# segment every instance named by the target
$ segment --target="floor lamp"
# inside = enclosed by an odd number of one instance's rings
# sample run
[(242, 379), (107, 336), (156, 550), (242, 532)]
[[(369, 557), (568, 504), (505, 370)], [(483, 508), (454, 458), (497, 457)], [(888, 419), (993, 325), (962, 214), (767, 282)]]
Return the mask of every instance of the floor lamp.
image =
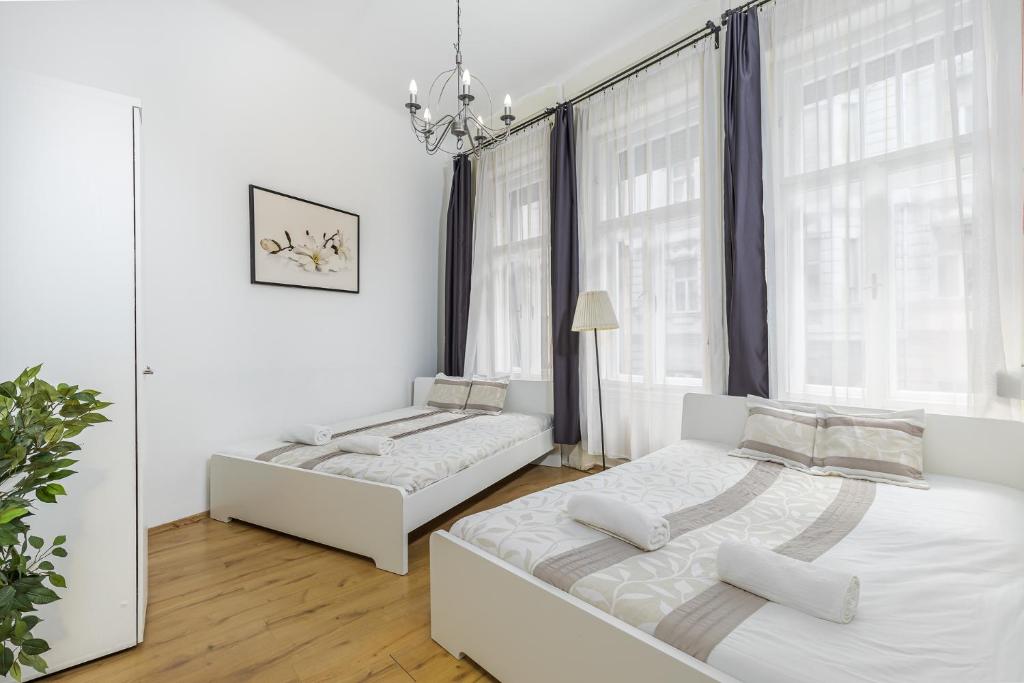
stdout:
[(571, 329), (575, 332), (593, 331), (595, 350), (601, 443), (602, 470), (606, 469), (606, 461), (604, 431), (603, 426), (603, 408), (601, 390), (599, 347), (597, 334), (598, 330), (609, 330), (618, 329), (619, 325), (607, 291), (600, 290), (583, 292), (579, 294)]

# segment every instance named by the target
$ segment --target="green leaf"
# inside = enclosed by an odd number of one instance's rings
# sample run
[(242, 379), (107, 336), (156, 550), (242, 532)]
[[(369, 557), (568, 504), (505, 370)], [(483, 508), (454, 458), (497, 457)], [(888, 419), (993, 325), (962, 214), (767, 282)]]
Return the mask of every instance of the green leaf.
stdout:
[(39, 655), (51, 649), (45, 640), (37, 638), (30, 638), (32, 639), (25, 640), (22, 645), (22, 650), (30, 655)]
[(30, 629), (29, 625), (23, 619), (18, 619), (15, 624), (13, 632), (16, 639), (23, 639), (29, 633)]
[(55, 592), (48, 588), (41, 586), (31, 588), (25, 592), (24, 597), (28, 598), (33, 603), (37, 605), (46, 604), (59, 600), (60, 598)]
[(24, 507), (15, 507), (6, 509), (2, 512), (0, 512), (0, 525), (5, 524), (28, 513), (28, 509)]
[(43, 364), (40, 364), (24, 370), (15, 381), (17, 384), (22, 385), (26, 384), (37, 376)]
[(62, 557), (67, 557), (67, 550), (62, 547), (55, 547), (52, 552), (53, 556), (64, 558)]
[(44, 544), (44, 540), (42, 538), (35, 536), (29, 536), (28, 541), (31, 546), (36, 549), (42, 548)]
[(2, 652), (0, 652), (0, 675), (7, 675), (15, 662), (14, 652), (8, 647), (4, 646)]
[(10, 676), (16, 681), (20, 682), (22, 679), (22, 672), (20, 664), (16, 661), (13, 661), (10, 670)]
[(17, 592), (13, 586), (8, 585), (0, 588), (0, 613), (7, 613), (11, 608), (14, 602)]
[(44, 488), (55, 496), (60, 495), (68, 495), (63, 485), (55, 483), (50, 483)]
[(18, 660), (21, 663), (31, 667), (42, 674), (46, 672), (47, 663), (39, 655), (28, 655), (23, 650), (19, 653)]
[(48, 561), (40, 562), (38, 566), (40, 570), (46, 571), (50, 571), (54, 569), (54, 565)]
[(40, 617), (33, 615), (25, 615), (21, 618), (28, 626), (30, 630), (36, 626), (41, 620)]
[(54, 538), (53, 543), (55, 545), (63, 545), (67, 539), (65, 535), (59, 535)]
[(0, 527), (0, 546), (12, 546), (18, 543), (18, 536), (8, 527)]
[(50, 492), (45, 488), (36, 490), (36, 496), (41, 502), (50, 503), (56, 503), (56, 497)]
[(66, 583), (65, 579), (62, 575), (55, 573), (49, 573), (48, 577), (52, 585), (59, 588), (66, 588)]

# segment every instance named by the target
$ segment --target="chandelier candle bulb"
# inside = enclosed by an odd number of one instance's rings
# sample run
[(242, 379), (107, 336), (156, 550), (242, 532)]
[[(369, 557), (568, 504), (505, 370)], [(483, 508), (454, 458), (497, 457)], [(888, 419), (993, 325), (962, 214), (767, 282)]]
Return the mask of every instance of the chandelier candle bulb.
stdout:
[(420, 108), (417, 97), (418, 90), (417, 85), (415, 80), (411, 80), (409, 86), (409, 99), (405, 105), (405, 107), (409, 110), (410, 116), (414, 117), (416, 113)]
[(502, 116), (500, 117), (508, 130), (512, 122), (516, 117), (512, 114), (510, 94), (506, 94), (504, 100), (504, 110)]
[(474, 139), (477, 144), (483, 144), (487, 139), (483, 133), (485, 126), (482, 115), (478, 114), (476, 122), (477, 124), (477, 133)]
[(423, 119), (428, 125), (431, 121), (431, 114), (429, 108), (429, 107), (424, 110)]

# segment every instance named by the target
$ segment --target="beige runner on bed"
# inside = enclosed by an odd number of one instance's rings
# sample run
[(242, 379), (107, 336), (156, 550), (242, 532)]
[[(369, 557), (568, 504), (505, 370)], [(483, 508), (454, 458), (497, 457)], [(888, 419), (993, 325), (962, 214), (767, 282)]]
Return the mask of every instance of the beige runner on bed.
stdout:
[(358, 427), (332, 434), (332, 441), (320, 446), (293, 443), (269, 450), (256, 456), (257, 460), (292, 466), (311, 470), (332, 458), (349, 453), (334, 446), (334, 440), (357, 433), (367, 433), (375, 436), (388, 437), (397, 440), (465, 421), (479, 416), (474, 414), (467, 415), (436, 410)]
[[(627, 621), (650, 623), (657, 638), (705, 662), (714, 647), (765, 603), (764, 599), (717, 580), (716, 576), (694, 570), (689, 574), (673, 568), (713, 561), (719, 543), (727, 539), (762, 543), (778, 552), (807, 562), (817, 559), (856, 527), (874, 500), (875, 484), (869, 481), (846, 479), (830, 481), (831, 486), (803, 488), (798, 477), (808, 476), (772, 463), (760, 462), (733, 486), (705, 502), (669, 514), (672, 541), (661, 550), (649, 554), (611, 536), (548, 558), (534, 567), (533, 574), (548, 583), (604, 608), (608, 599), (615, 600), (624, 581), (629, 583), (631, 593), (641, 597)], [(659, 596), (657, 585), (650, 587), (650, 599), (642, 599), (645, 575), (655, 581), (676, 578), (686, 581), (688, 589), (684, 602), (664, 613), (664, 596)], [(799, 520), (790, 519), (784, 511), (799, 505)]]

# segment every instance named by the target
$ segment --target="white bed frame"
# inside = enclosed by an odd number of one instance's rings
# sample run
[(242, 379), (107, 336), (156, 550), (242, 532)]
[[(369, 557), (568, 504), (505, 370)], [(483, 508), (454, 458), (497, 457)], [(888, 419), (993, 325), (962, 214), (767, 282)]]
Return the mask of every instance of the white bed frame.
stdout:
[[(559, 681), (629, 681), (687, 683), (735, 680), (726, 674), (678, 650), (446, 532), (434, 532), (430, 540), (432, 638), (457, 658), (467, 655), (504, 683)], [(1024, 490), (1024, 423), (986, 419), (928, 415), (925, 433), (925, 471), (987, 481)], [(737, 444), (741, 440), (747, 412), (744, 398), (688, 394), (684, 401), (682, 438)]]
[[(214, 454), (210, 461), (210, 517), (220, 521), (241, 520), (372, 558), (377, 568), (403, 575), (408, 572), (408, 533), (530, 463), (560, 466), (560, 455), (553, 451), (552, 433), (550, 429), (409, 495), (401, 487), (297, 468), (232, 455)], [(505, 405), (507, 412), (552, 413), (551, 384), (546, 382), (512, 380)], [(413, 405), (424, 405), (434, 378), (415, 378), (413, 385)]]

